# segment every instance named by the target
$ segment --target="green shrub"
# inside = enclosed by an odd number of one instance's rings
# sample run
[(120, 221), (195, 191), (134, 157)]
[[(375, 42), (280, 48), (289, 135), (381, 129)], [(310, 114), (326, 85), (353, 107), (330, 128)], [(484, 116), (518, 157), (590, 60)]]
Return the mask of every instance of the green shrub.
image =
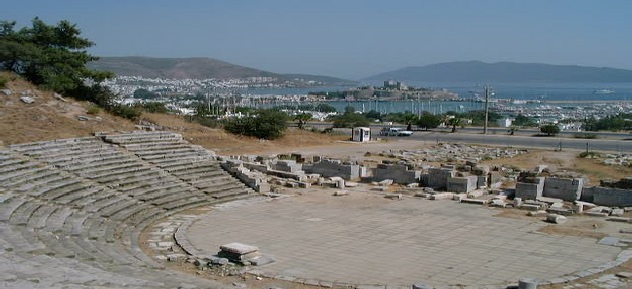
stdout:
[(166, 107), (164, 103), (156, 102), (146, 102), (141, 105), (142, 110), (149, 113), (168, 113), (169, 111)]
[(127, 105), (115, 104), (117, 105), (112, 105), (108, 107), (108, 111), (113, 114), (121, 117), (135, 121), (138, 120), (141, 115), (141, 111), (137, 108), (132, 106)]
[(257, 137), (257, 138), (270, 140), (279, 138), (283, 136), (287, 126), (288, 115), (281, 111), (269, 110), (260, 110), (254, 115), (248, 117), (236, 118), (230, 120), (226, 122), (224, 129), (229, 132), (235, 134)]
[(193, 116), (190, 120), (204, 126), (212, 128), (217, 128), (221, 126), (222, 124), (220, 121), (212, 117), (197, 116)]
[(583, 152), (579, 154), (578, 157), (582, 158), (586, 158), (591, 157), (589, 158), (599, 157), (600, 155), (599, 153), (593, 152)]
[(0, 75), (0, 88), (5, 88), (7, 83), (8, 83), (9, 79), (6, 77), (2, 75)]
[(597, 134), (593, 133), (577, 133), (573, 135), (574, 138), (583, 139), (596, 139), (598, 138)]
[(101, 112), (101, 108), (99, 106), (95, 105), (91, 105), (87, 110), (87, 114), (91, 115), (95, 115), (100, 113)]

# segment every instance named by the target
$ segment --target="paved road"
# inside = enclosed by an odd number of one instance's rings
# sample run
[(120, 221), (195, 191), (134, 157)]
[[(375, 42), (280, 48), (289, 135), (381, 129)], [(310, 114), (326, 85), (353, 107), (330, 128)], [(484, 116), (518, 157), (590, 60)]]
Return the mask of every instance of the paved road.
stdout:
[[(457, 142), (478, 144), (521, 147), (534, 147), (548, 149), (559, 149), (560, 145), (563, 149), (587, 150), (601, 152), (611, 152), (632, 153), (632, 141), (628, 141), (608, 139), (597, 139), (591, 140), (556, 137), (545, 137), (497, 135), (490, 134), (486, 135), (479, 134), (461, 133), (429, 132), (417, 131), (410, 138), (416, 140), (431, 142)], [(374, 130), (374, 135), (377, 135), (380, 131)]]

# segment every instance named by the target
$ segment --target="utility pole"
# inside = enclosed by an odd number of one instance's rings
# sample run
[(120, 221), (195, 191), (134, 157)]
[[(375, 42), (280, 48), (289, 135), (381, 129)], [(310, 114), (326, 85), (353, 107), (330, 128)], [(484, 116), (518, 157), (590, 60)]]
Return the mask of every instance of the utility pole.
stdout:
[(490, 87), (486, 85), (485, 88), (485, 112), (484, 129), (483, 134), (487, 134), (488, 126), (488, 122), (489, 104), (489, 98), (491, 94), (491, 89)]

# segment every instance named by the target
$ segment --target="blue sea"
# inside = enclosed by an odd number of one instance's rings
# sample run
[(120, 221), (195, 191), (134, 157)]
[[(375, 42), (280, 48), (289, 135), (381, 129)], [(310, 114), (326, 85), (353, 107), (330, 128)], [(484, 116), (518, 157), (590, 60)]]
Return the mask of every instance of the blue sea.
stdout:
[[(492, 101), (500, 99), (511, 101), (502, 105), (535, 107), (548, 104), (552, 104), (564, 102), (563, 106), (586, 106), (586, 102), (599, 103), (600, 101), (607, 102), (632, 102), (632, 83), (491, 83), (486, 85), (491, 87), (494, 93)], [(422, 111), (427, 111), (433, 113), (444, 113), (448, 111), (455, 111), (460, 112), (484, 109), (484, 103), (480, 101), (484, 98), (484, 84), (470, 83), (405, 83), (411, 86), (435, 89), (444, 89), (458, 93), (461, 101), (376, 101), (332, 101), (328, 103), (343, 112), (346, 106), (352, 106), (358, 111), (366, 112), (373, 110), (385, 113), (409, 111), (415, 113)], [(247, 93), (292, 95), (305, 94), (314, 91), (342, 91), (352, 87), (313, 87), (311, 88), (261, 89), (248, 91)], [(599, 90), (610, 90), (611, 93), (603, 94), (595, 93)], [(523, 100), (537, 103), (521, 104)], [(492, 108), (500, 104), (490, 103)], [(380, 86), (380, 83), (371, 83), (376, 86)]]

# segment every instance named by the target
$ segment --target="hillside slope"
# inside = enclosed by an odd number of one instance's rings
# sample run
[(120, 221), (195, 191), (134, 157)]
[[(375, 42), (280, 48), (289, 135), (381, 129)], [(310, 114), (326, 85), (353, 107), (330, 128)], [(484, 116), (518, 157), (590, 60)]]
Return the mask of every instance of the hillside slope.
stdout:
[(448, 82), (499, 82), (510, 83), (515, 82), (519, 83), (530, 82), (563, 82), (567, 83), (590, 82), (632, 82), (632, 70), (598, 67), (593, 67), (570, 65), (555, 65), (531, 63), (516, 63), (508, 62), (488, 63), (477, 61), (462, 61), (458, 62), (443, 63), (421, 66), (408, 67), (393, 71), (382, 73), (366, 78), (366, 80), (384, 80), (393, 79), (403, 81)]
[[(92, 133), (102, 131), (117, 132), (131, 131), (135, 129), (135, 123), (122, 118), (113, 116), (102, 111), (95, 115), (88, 115), (87, 111), (91, 104), (87, 102), (78, 102), (72, 99), (58, 97), (52, 92), (42, 90), (12, 74), (0, 72), (4, 76), (13, 80), (8, 83), (6, 88), (0, 91), (0, 146), (20, 143), (76, 137), (83, 137), (88, 136)], [(347, 139), (349, 136), (331, 136), (307, 131), (291, 130), (283, 138), (272, 141), (262, 141), (254, 138), (237, 136), (227, 133), (223, 130), (211, 128), (186, 121), (184, 116), (164, 114), (150, 114), (144, 113), (141, 118), (143, 123), (151, 123), (162, 129), (181, 133), (187, 140), (223, 155), (274, 151), (280, 148), (285, 151), (306, 146), (315, 146), (328, 145), (338, 140)], [(28, 104), (19, 99), (24, 96), (31, 97), (35, 102)], [(90, 120), (79, 120), (78, 116), (87, 116)]]
[[(2, 72), (2, 75), (14, 80), (8, 82), (5, 89), (0, 94), (0, 142), (5, 145), (11, 144), (63, 138), (88, 136), (94, 131), (134, 130), (134, 124), (130, 121), (101, 112), (95, 115), (88, 115), (87, 110), (91, 105), (86, 102), (80, 102), (55, 96), (53, 92), (40, 90), (33, 85), (12, 74)], [(19, 99), (25, 96), (33, 98), (33, 103), (25, 103)], [(79, 116), (87, 116), (90, 120), (78, 120)], [(5, 92), (9, 92), (8, 96)]]

